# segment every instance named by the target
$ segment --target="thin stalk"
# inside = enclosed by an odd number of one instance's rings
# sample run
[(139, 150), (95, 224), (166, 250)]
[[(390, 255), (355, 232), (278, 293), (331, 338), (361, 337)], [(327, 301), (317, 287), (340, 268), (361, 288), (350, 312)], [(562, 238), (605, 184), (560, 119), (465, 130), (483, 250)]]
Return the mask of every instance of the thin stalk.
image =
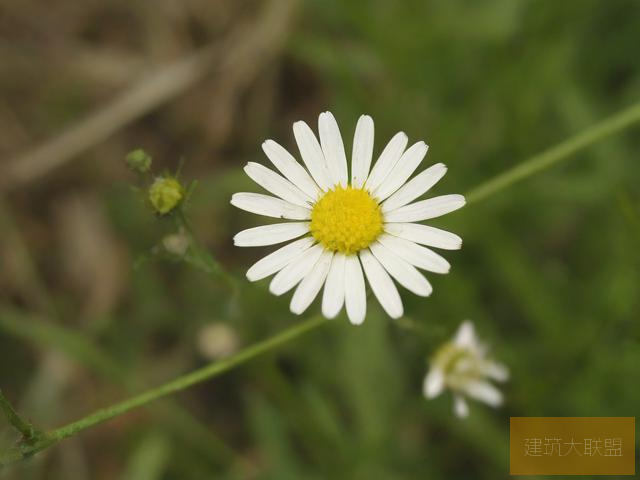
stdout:
[[(93, 426), (123, 414), (131, 410), (213, 378), (314, 329), (329, 322), (319, 316), (315, 316), (272, 337), (247, 348), (227, 359), (209, 365), (182, 376), (159, 387), (154, 388), (117, 404), (97, 411), (81, 419), (42, 435), (33, 445), (18, 445), (0, 457), (0, 467), (21, 460), (49, 447), (64, 439)], [(640, 102), (633, 106), (600, 122), (581, 133), (540, 154), (535, 156), (506, 172), (471, 190), (467, 195), (467, 202), (473, 203), (486, 198), (525, 178), (568, 158), (578, 151), (608, 136), (623, 130), (640, 120)]]
[[(35, 343), (58, 351), (84, 365), (93, 371), (125, 387), (125, 391), (132, 394), (141, 389), (134, 386), (133, 378), (127, 370), (79, 332), (67, 330), (41, 319), (32, 318), (16, 310), (4, 309), (0, 306), (0, 332), (25, 338)], [(151, 411), (158, 417), (167, 419), (172, 429), (184, 439), (193, 439), (193, 448), (199, 448), (202, 454), (220, 461), (231, 459), (235, 462), (251, 468), (250, 463), (218, 438), (215, 434), (197, 421), (189, 411), (176, 402), (168, 400)]]
[(28, 421), (20, 416), (0, 389), (0, 408), (11, 425), (22, 434), (24, 442), (31, 443), (38, 439), (39, 434), (38, 430)]
[(149, 390), (119, 403), (99, 410), (79, 420), (47, 433), (45, 437), (31, 445), (18, 445), (4, 455), (0, 457), (0, 467), (10, 464), (30, 456), (86, 429), (167, 396), (181, 391), (215, 377), (306, 333), (329, 322), (319, 315), (294, 326), (268, 339), (250, 346), (231, 357), (208, 365), (155, 388)]
[(189, 246), (184, 258), (186, 262), (199, 269), (208, 275), (214, 280), (221, 279), (230, 291), (233, 301), (237, 302), (240, 288), (236, 279), (224, 269), (220, 263), (205, 249), (201, 247), (196, 239), (189, 221), (183, 212), (179, 211), (176, 216), (178, 228), (182, 230), (187, 237)]
[(609, 117), (562, 142), (536, 155), (501, 174), (494, 177), (469, 191), (466, 196), (467, 203), (474, 203), (484, 199), (526, 178), (569, 158), (576, 153), (597, 142), (632, 125), (640, 120), (640, 103), (636, 103), (630, 107)]

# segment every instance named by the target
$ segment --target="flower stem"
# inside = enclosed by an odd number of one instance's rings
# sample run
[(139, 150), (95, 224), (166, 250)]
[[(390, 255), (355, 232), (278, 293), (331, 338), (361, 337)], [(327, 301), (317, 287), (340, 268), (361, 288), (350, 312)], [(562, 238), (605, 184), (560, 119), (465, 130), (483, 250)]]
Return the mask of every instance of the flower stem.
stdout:
[(467, 203), (474, 203), (484, 199), (528, 177), (561, 161), (566, 160), (579, 151), (613, 134), (623, 130), (640, 120), (640, 103), (636, 103), (630, 107), (609, 117), (564, 141), (557, 145), (538, 154), (497, 176), (483, 183), (469, 191), (466, 196)]
[(231, 357), (211, 364), (116, 404), (99, 410), (81, 419), (44, 434), (41, 439), (30, 445), (18, 445), (4, 455), (0, 457), (0, 467), (7, 465), (28, 457), (57, 443), (62, 440), (88, 428), (123, 414), (129, 411), (213, 378), (310, 331), (329, 322), (319, 315), (313, 317), (263, 341), (250, 346)]
[[(19, 461), (51, 446), (62, 440), (86, 429), (154, 401), (215, 377), (312, 330), (329, 322), (320, 316), (314, 316), (306, 321), (298, 324), (268, 339), (248, 347), (228, 359), (216, 362), (114, 405), (99, 410), (81, 419), (49, 432), (43, 433), (34, 432), (32, 436), (33, 442), (19, 444), (0, 456), (0, 467)], [(608, 136), (623, 130), (640, 120), (640, 103), (610, 117), (552, 148), (537, 155), (471, 190), (467, 195), (467, 203), (473, 203), (485, 199), (521, 180), (566, 159), (577, 152)], [(15, 427), (23, 433), (30, 432), (33, 427), (18, 416), (0, 392), (0, 406)], [(215, 265), (209, 265), (214, 273), (216, 270)]]
[(177, 214), (177, 219), (178, 227), (183, 229), (188, 238), (189, 246), (184, 258), (187, 263), (209, 275), (213, 280), (221, 279), (229, 290), (230, 294), (229, 304), (232, 315), (236, 313), (239, 307), (240, 287), (235, 277), (229, 274), (211, 254), (204, 248), (200, 246), (194, 234), (189, 220), (181, 210)]
[(32, 443), (38, 438), (39, 432), (32, 424), (20, 416), (0, 389), (0, 408), (11, 425), (22, 434), (23, 440), (27, 443)]

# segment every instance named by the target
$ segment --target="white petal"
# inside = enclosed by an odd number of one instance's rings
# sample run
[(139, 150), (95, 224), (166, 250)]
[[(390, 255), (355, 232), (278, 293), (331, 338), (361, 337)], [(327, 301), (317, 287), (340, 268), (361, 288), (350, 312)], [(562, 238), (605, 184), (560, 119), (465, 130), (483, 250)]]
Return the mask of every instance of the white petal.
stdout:
[(251, 179), (266, 190), (284, 200), (288, 201), (293, 204), (308, 208), (313, 199), (289, 181), (270, 169), (258, 163), (250, 162), (243, 169)]
[(374, 242), (370, 247), (371, 251), (377, 259), (392, 277), (405, 288), (419, 296), (429, 296), (432, 292), (432, 287), (424, 276), (414, 267), (378, 242)]
[(283, 223), (261, 226), (243, 230), (234, 236), (234, 245), (242, 247), (259, 246), (264, 246), (276, 244), (286, 241), (291, 240), (309, 232), (309, 222), (292, 222), (288, 223)]
[(415, 222), (438, 217), (456, 210), (464, 206), (465, 202), (464, 196), (456, 194), (450, 194), (436, 197), (410, 204), (387, 213), (384, 216), (386, 222)]
[(423, 385), (423, 393), (426, 398), (430, 399), (434, 398), (440, 394), (444, 389), (445, 383), (444, 372), (440, 368), (436, 368), (432, 367), (425, 378)]
[(355, 325), (359, 325), (363, 323), (366, 315), (366, 293), (363, 273), (357, 255), (350, 255), (346, 257), (345, 274), (345, 306), (350, 322)]
[(231, 204), (243, 210), (253, 213), (270, 217), (294, 220), (308, 220), (311, 216), (311, 209), (295, 205), (281, 199), (262, 194), (254, 193), (242, 192), (233, 194)]
[(509, 376), (509, 372), (507, 367), (503, 364), (492, 361), (486, 361), (482, 368), (483, 373), (488, 377), (496, 381), (501, 382), (508, 380)]
[(348, 181), (348, 175), (347, 162), (343, 142), (338, 125), (335, 118), (331, 112), (324, 112), (320, 114), (318, 123), (321, 146), (324, 156), (333, 184), (335, 185), (339, 184), (346, 188)]
[(330, 268), (333, 252), (328, 251), (324, 251), (319, 259), (314, 266), (310, 273), (305, 276), (298, 286), (292, 298), (290, 305), (290, 310), (295, 314), (301, 314), (306, 310), (316, 297), (324, 283)]
[(311, 247), (315, 241), (313, 237), (305, 237), (284, 246), (268, 255), (264, 257), (249, 268), (246, 274), (247, 278), (251, 281), (257, 281), (267, 277), (277, 272), (287, 265), (290, 261), (298, 255)]
[(386, 233), (414, 242), (432, 247), (450, 250), (456, 250), (461, 248), (462, 244), (462, 240), (458, 235), (430, 226), (414, 223), (387, 223), (384, 227)]
[(450, 269), (450, 265), (448, 261), (438, 254), (427, 248), (410, 241), (384, 233), (377, 240), (398, 256), (416, 267), (436, 273), (447, 274)]
[(408, 142), (408, 138), (404, 132), (399, 132), (392, 138), (383, 151), (374, 166), (365, 184), (366, 189), (371, 192), (378, 188), (388, 175), (399, 160)]
[(462, 387), (465, 393), (469, 396), (477, 400), (485, 403), (493, 407), (497, 407), (501, 405), (503, 401), (503, 397), (500, 391), (493, 385), (488, 382), (475, 380), (471, 380), (464, 383)]
[(421, 163), (428, 150), (428, 146), (424, 142), (420, 141), (411, 146), (401, 157), (387, 177), (373, 193), (373, 196), (380, 201), (384, 200), (405, 184), (405, 183)]
[(322, 302), (322, 312), (325, 317), (330, 319), (336, 317), (340, 311), (343, 305), (345, 296), (345, 270), (346, 256), (341, 253), (336, 253), (333, 257), (328, 275), (325, 283)]
[(311, 270), (323, 252), (323, 247), (319, 244), (317, 244), (306, 251), (301, 253), (293, 259), (288, 265), (278, 272), (271, 282), (269, 289), (271, 293), (278, 296), (284, 294), (298, 284)]
[(428, 168), (409, 181), (397, 191), (382, 204), (382, 212), (385, 213), (392, 211), (411, 202), (424, 194), (444, 176), (447, 170), (446, 165), (439, 163)]
[(383, 308), (390, 317), (395, 318), (400, 318), (403, 314), (403, 307), (401, 298), (395, 285), (387, 272), (369, 250), (360, 250), (359, 256), (368, 281), (376, 297)]
[(367, 115), (362, 115), (359, 119), (355, 130), (352, 154), (352, 162), (351, 183), (356, 188), (362, 188), (369, 174), (372, 158), (374, 139), (374, 123), (371, 117)]
[(294, 122), (293, 128), (294, 134), (302, 159), (313, 178), (322, 190), (326, 191), (332, 188), (334, 185), (331, 179), (321, 147), (315, 135), (309, 126), (303, 121)]
[(455, 335), (454, 342), (458, 347), (474, 349), (478, 346), (478, 340), (475, 331), (473, 323), (469, 320), (465, 320), (459, 327)]
[(459, 394), (454, 394), (454, 412), (458, 418), (466, 418), (469, 414), (469, 410), (468, 405), (465, 399)]
[(262, 145), (263, 150), (269, 159), (273, 164), (291, 183), (299, 188), (313, 200), (317, 199), (321, 191), (318, 186), (308, 173), (287, 150), (273, 140), (267, 140)]

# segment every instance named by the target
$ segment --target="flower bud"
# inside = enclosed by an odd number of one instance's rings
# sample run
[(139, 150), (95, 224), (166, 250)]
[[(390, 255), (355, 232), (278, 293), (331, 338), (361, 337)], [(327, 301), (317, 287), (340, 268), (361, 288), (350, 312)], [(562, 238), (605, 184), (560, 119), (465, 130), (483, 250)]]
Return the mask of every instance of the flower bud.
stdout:
[(180, 204), (184, 197), (184, 189), (177, 179), (170, 177), (157, 177), (149, 189), (149, 200), (158, 214), (167, 214)]
[(227, 357), (233, 354), (238, 348), (239, 344), (239, 340), (235, 329), (224, 323), (218, 322), (214, 322), (208, 324), (201, 328), (197, 338), (198, 346), (200, 352), (206, 359), (215, 360)]
[(152, 162), (152, 158), (145, 150), (141, 149), (137, 149), (128, 153), (125, 159), (129, 169), (137, 173), (144, 174), (149, 172)]
[(178, 256), (182, 256), (186, 253), (189, 246), (189, 238), (182, 227), (177, 233), (170, 234), (166, 236), (162, 239), (162, 244), (166, 251), (171, 254)]

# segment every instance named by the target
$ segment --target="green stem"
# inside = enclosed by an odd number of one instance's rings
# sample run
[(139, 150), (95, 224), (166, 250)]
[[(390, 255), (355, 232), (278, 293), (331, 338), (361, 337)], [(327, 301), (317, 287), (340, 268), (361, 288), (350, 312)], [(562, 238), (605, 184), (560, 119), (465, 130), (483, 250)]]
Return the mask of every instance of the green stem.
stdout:
[(521, 163), (507, 171), (472, 189), (466, 196), (467, 203), (474, 203), (484, 199), (540, 171), (569, 158), (574, 154), (591, 145), (640, 121), (640, 102), (607, 118), (553, 147)]
[(47, 433), (43, 438), (31, 445), (24, 445), (15, 447), (0, 458), (0, 467), (21, 460), (53, 445), (64, 439), (93, 426), (123, 414), (129, 411), (213, 378), (314, 329), (329, 322), (322, 317), (318, 315), (294, 326), (268, 339), (246, 348), (230, 358), (216, 362), (182, 376), (165, 384), (106, 408), (101, 409), (79, 420)]
[(183, 230), (188, 239), (189, 246), (184, 258), (187, 263), (202, 271), (214, 279), (221, 279), (230, 291), (231, 296), (229, 302), (231, 317), (235, 316), (239, 310), (240, 292), (240, 287), (235, 277), (229, 274), (209, 252), (200, 246), (196, 239), (188, 219), (185, 215), (183, 211), (179, 211), (176, 216), (177, 220), (178, 228)]
[[(0, 457), (0, 467), (21, 460), (55, 444), (64, 439), (86, 429), (156, 400), (188, 388), (217, 376), (305, 333), (327, 323), (321, 316), (315, 316), (305, 322), (296, 325), (266, 340), (249, 347), (228, 359), (217, 362), (187, 374), (156, 388), (147, 391), (117, 404), (97, 411), (79, 420), (47, 433), (40, 435), (32, 445), (18, 445)], [(640, 103), (631, 107), (591, 127), (585, 131), (526, 161), (506, 172), (471, 190), (466, 196), (469, 204), (486, 198), (525, 178), (566, 159), (578, 151), (606, 137), (622, 130), (640, 120)], [(214, 265), (209, 265), (215, 273)]]
[(28, 443), (31, 443), (38, 439), (39, 431), (29, 422), (21, 417), (0, 389), (0, 408), (11, 425), (22, 434), (24, 441)]
[[(79, 332), (67, 330), (49, 321), (29, 316), (17, 310), (5, 309), (0, 306), (0, 332), (24, 338), (39, 345), (56, 350), (84, 365), (94, 372), (106, 377), (125, 387), (125, 392), (132, 393), (138, 390), (134, 386), (133, 378), (127, 370)], [(182, 438), (193, 442), (193, 448), (199, 448), (205, 456), (221, 462), (231, 460), (251, 468), (249, 462), (219, 439), (215, 434), (200, 423), (183, 407), (176, 402), (167, 401), (153, 410), (156, 416), (169, 421), (170, 427)]]

